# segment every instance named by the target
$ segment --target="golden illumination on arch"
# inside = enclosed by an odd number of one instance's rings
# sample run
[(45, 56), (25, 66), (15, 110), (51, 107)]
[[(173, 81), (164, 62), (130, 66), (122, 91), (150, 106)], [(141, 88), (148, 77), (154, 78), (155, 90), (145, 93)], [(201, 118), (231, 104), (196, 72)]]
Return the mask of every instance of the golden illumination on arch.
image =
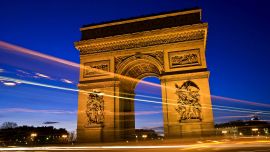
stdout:
[[(156, 85), (162, 88), (162, 100), (164, 128), (164, 134), (166, 138), (180, 138), (193, 136), (202, 136), (211, 134), (213, 127), (213, 117), (208, 78), (209, 78), (205, 57), (205, 53), (208, 25), (201, 21), (201, 9), (193, 9), (191, 10), (174, 12), (134, 19), (130, 19), (104, 24), (92, 25), (82, 28), (82, 41), (75, 42), (75, 46), (80, 52), (80, 61), (83, 66), (80, 71), (80, 76), (78, 104), (78, 118), (77, 129), (79, 142), (96, 142), (126, 140), (136, 139), (135, 132), (134, 99), (134, 90), (139, 81), (145, 77), (152, 76), (158, 77), (161, 81), (161, 85)], [(91, 123), (92, 127), (85, 127), (90, 118), (85, 114), (88, 97), (87, 92), (92, 92), (98, 89), (100, 93), (104, 93), (102, 100), (104, 107), (103, 111), (92, 109), (91, 113), (97, 113), (96, 116), (102, 115), (105, 118), (101, 125)], [(180, 86), (186, 82), (193, 82), (198, 88), (195, 93), (189, 87), (185, 88)], [(177, 111), (176, 107), (180, 102), (181, 104)], [(174, 87), (177, 83), (180, 87)], [(183, 98), (186, 94), (188, 99)], [(192, 98), (194, 94), (197, 98)], [(193, 108), (194, 104), (198, 107)], [(92, 114), (91, 117), (96, 118)]]

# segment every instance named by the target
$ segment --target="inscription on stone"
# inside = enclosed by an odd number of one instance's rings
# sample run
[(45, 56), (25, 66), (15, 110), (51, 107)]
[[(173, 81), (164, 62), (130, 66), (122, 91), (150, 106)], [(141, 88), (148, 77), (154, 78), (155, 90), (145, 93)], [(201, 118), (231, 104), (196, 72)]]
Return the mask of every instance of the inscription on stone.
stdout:
[(109, 60), (106, 60), (102, 61), (88, 62), (84, 64), (84, 71), (83, 76), (84, 78), (98, 76), (105, 75), (107, 74), (105, 73), (110, 71), (110, 62)]
[(196, 49), (192, 50), (187, 50), (183, 51), (171, 52), (169, 54), (170, 68), (184, 67), (188, 66), (192, 66), (201, 65), (199, 50), (200, 49)]

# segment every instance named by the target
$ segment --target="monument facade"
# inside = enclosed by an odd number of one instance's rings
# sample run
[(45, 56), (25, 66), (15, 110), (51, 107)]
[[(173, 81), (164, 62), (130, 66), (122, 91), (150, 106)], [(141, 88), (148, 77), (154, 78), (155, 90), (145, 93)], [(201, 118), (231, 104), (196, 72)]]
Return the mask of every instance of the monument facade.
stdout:
[(158, 77), (161, 81), (164, 130), (165, 138), (183, 138), (191, 136), (203, 136), (211, 134), (213, 127), (213, 117), (209, 86), (209, 72), (207, 68), (205, 55), (208, 24), (201, 21), (201, 9), (192, 9), (180, 11), (115, 21), (98, 24), (86, 25), (81, 28), (82, 37), (80, 41), (75, 42), (75, 46), (80, 52), (80, 58), (81, 66), (80, 73), (78, 105), (78, 111), (77, 134), (79, 142), (100, 142), (126, 140), (134, 139), (135, 127), (134, 104), (134, 90), (139, 81), (145, 77), (150, 76)]

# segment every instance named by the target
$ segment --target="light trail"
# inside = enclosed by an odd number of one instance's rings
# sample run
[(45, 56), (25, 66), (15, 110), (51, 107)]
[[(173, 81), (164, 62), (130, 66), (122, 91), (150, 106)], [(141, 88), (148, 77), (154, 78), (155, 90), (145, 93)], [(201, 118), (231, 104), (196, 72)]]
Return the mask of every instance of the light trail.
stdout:
[(3, 49), (14, 51), (25, 54), (41, 58), (45, 59), (59, 63), (74, 67), (79, 68), (80, 68), (80, 64), (69, 61), (62, 59), (54, 57), (49, 55), (43, 54), (39, 52), (35, 51), (25, 48), (15, 45), (2, 41), (0, 41), (0, 47)]
[[(18, 79), (1, 76), (0, 75), (0, 79), (3, 80), (9, 81), (20, 82), (26, 84), (43, 87), (51, 88), (61, 90), (76, 92), (88, 93), (99, 94), (95, 92), (81, 90), (68, 88), (51, 85), (34, 82)], [(246, 113), (253, 113), (258, 112), (263, 115), (270, 115), (270, 112), (268, 111), (261, 111), (249, 109), (232, 107), (224, 106), (213, 105), (212, 104), (213, 108), (211, 108), (207, 106), (202, 106), (202, 108), (206, 108), (218, 110), (227, 111), (237, 112)], [(178, 104), (169, 103), (165, 103), (151, 100), (141, 99), (136, 99), (127, 97), (117, 96), (112, 95), (105, 93), (104, 96), (115, 98), (131, 100), (135, 101), (134, 100), (142, 102), (154, 103), (159, 104), (163, 104), (177, 106)]]
[[(37, 57), (51, 61), (62, 64), (77, 68), (87, 69), (100, 73), (104, 73), (116, 78), (118, 78), (126, 80), (133, 82), (141, 83), (152, 86), (159, 87), (166, 87), (159, 84), (153, 83), (138, 79), (111, 72), (109, 72), (93, 68), (89, 67), (84, 67), (86, 66), (77, 63), (62, 59), (58, 58), (35, 51), (25, 48), (15, 45), (2, 41), (0, 41), (0, 48), (8, 50), (14, 51), (25, 54)], [(233, 99), (233, 98), (211, 95), (212, 98), (217, 99), (224, 100), (228, 101), (248, 104), (256, 106), (270, 107), (270, 104), (266, 104), (257, 102), (253, 102), (245, 100)], [(175, 90), (175, 88), (171, 88), (166, 86), (167, 89), (171, 89)]]
[[(167, 145), (152, 145), (157, 143), (154, 143), (154, 142), (150, 145), (116, 145), (117, 143), (114, 144), (109, 146), (108, 145), (94, 146), (60, 146), (28, 147), (14, 147), (0, 148), (1, 151), (35, 151), (40, 150), (38, 151), (44, 150), (65, 151), (69, 150), (70, 151), (84, 151), (89, 150), (93, 151), (102, 150), (119, 150), (123, 151), (130, 150), (142, 149), (147, 150), (156, 149), (156, 150), (160, 149), (163, 150), (167, 149), (188, 150), (199, 150), (203, 149), (205, 150), (207, 149), (220, 148), (224, 150), (233, 150), (239, 148), (269, 148), (270, 142), (267, 140), (262, 140), (240, 141), (226, 141), (208, 140), (208, 142), (204, 143), (198, 143), (176, 144), (179, 142), (175, 141), (174, 142), (174, 143)], [(266, 149), (262, 150), (259, 151), (266, 151), (270, 150), (270, 149)]]
[(213, 95), (211, 95), (212, 98), (217, 99), (229, 101), (241, 103), (243, 103), (256, 106), (269, 107), (270, 107), (270, 104), (259, 103), (257, 102), (253, 102), (245, 100), (236, 99), (232, 98), (219, 96)]
[(160, 87), (161, 85), (145, 81), (142, 81), (139, 79), (132, 78), (130, 77), (115, 73), (101, 70), (94, 68), (88, 67), (90, 66), (86, 67), (85, 66), (77, 63), (62, 59), (58, 58), (35, 51), (25, 48), (15, 45), (2, 41), (0, 41), (0, 47), (3, 49), (10, 50), (25, 54), (45, 59), (59, 63), (73, 67), (78, 68), (86, 69), (99, 73), (104, 73), (113, 77), (114, 77), (127, 80), (133, 82), (141, 82), (141, 83), (153, 86)]
[[(144, 95), (138, 94), (137, 93), (136, 96), (146, 98), (152, 99), (163, 100), (164, 98), (157, 97)], [(256, 110), (240, 108), (233, 107), (234, 109), (239, 110), (246, 110), (244, 111), (245, 113), (247, 109), (248, 110), (255, 113), (259, 111)], [(223, 108), (232, 108), (232, 107), (216, 105), (213, 104), (212, 106), (214, 107)], [(16, 80), (15, 82), (18, 83), (25, 80), (21, 80), (10, 78), (9, 80), (13, 81)], [(4, 85), (9, 84), (15, 84), (13, 85), (11, 86), (14, 86), (16, 84), (12, 82), (4, 82)], [(144, 101), (149, 101), (153, 103), (164, 104), (160, 102), (155, 102), (152, 100), (146, 100)], [(135, 95), (135, 94), (128, 93), (124, 92), (121, 92), (121, 94), (130, 95)], [(177, 100), (168, 98), (165, 100), (170, 101), (177, 102)], [(35, 82), (31, 82), (34, 83), (37, 85), (43, 86), (42, 85)], [(125, 97), (125, 98), (130, 100), (134, 100), (133, 98), (129, 98)], [(144, 100), (145, 99), (139, 100), (141, 99), (134, 99), (140, 101)], [(48, 87), (51, 88), (57, 89), (52, 86)], [(30, 84), (30, 81), (27, 81), (28, 84)], [(236, 112), (240, 112), (241, 114), (241, 111), (233, 111)], [(0, 80), (4, 80), (2, 79), (4, 78), (0, 79)], [(77, 91), (79, 90), (75, 90), (73, 91)], [(113, 92), (109, 92), (112, 93), (113, 95)], [(105, 91), (108, 92), (110, 91)], [(175, 103), (174, 106), (176, 105)]]
[(188, 146), (184, 145), (179, 145), (177, 146), (83, 146), (77, 147), (79, 146), (65, 147), (58, 146), (52, 147), (23, 147), (5, 148), (0, 148), (0, 150), (6, 151), (23, 150), (29, 151), (32, 150), (53, 150), (60, 151), (71, 150), (75, 151), (82, 150), (101, 150), (108, 149), (106, 150), (113, 149), (153, 149), (170, 148), (184, 148)]
[(37, 109), (23, 108), (0, 108), (0, 113), (6, 113), (10, 112), (15, 113), (19, 112), (30, 113), (37, 113), (42, 114), (40, 113), (49, 114), (77, 114), (77, 111), (65, 110), (58, 110), (52, 109), (54, 110)]
[(249, 115), (247, 116), (226, 116), (216, 117), (216, 119), (222, 119), (235, 118), (246, 118), (244, 117), (249, 118), (253, 115)]
[(43, 87), (56, 89), (61, 90), (69, 91), (78, 92), (78, 89), (74, 89), (62, 87), (56, 86), (45, 84), (34, 82), (24, 80), (12, 78), (3, 76), (0, 76), (1, 81), (2, 80), (9, 81), (18, 82), (31, 85)]

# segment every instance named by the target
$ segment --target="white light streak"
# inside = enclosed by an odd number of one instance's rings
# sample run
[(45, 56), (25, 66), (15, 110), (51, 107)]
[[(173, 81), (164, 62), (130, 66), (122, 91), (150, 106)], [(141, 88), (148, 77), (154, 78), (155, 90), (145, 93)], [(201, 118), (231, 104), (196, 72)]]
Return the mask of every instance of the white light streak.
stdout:
[[(0, 75), (0, 79), (3, 80), (8, 81), (12, 81), (14, 82), (19, 81), (22, 83), (36, 86), (45, 87), (49, 88), (62, 90), (76, 92), (81, 91), (79, 92), (86, 93), (91, 93), (96, 94), (96, 92), (86, 91), (75, 89), (63, 87), (56, 86), (45, 84), (34, 82), (23, 80), (12, 78), (1, 76)], [(261, 115), (270, 115), (270, 112), (268, 111), (255, 110), (243, 108), (239, 108), (233, 107), (223, 106), (213, 105), (213, 109), (224, 111), (238, 112), (245, 113), (249, 113), (260, 112)], [(161, 104), (165, 104), (175, 106), (178, 104), (168, 103), (164, 103), (157, 101), (142, 99), (135, 99), (137, 100), (136, 101), (152, 103)], [(125, 97), (121, 96), (116, 96), (105, 93), (102, 95), (109, 97), (123, 99), (131, 100), (135, 100), (134, 98)], [(201, 107), (206, 108), (210, 108), (209, 105), (204, 105)]]
[(42, 78), (50, 79), (50, 77), (44, 74), (38, 73), (35, 74), (35, 75)]
[[(118, 150), (139, 149), (170, 149), (187, 150), (194, 149), (201, 150), (202, 148), (206, 150), (206, 149), (219, 148), (230, 150), (231, 150), (232, 146), (235, 150), (235, 148), (249, 148), (253, 147), (254, 148), (263, 147), (267, 147), (269, 148), (269, 141), (265, 140), (257, 141), (244, 141), (246, 142), (238, 141), (231, 141), (227, 142), (211, 141), (210, 139), (209, 143), (202, 143), (179, 145), (180, 144), (164, 145), (159, 145), (155, 146), (151, 145), (141, 145), (143, 146), (137, 145), (128, 145), (124, 146), (116, 145), (109, 146), (105, 145), (99, 146), (57, 146), (37, 147), (16, 147), (0, 148), (0, 150), (5, 151), (13, 151), (17, 150), (23, 151), (23, 150), (27, 151), (32, 150), (30, 151), (41, 150), (47, 150), (64, 151), (71, 150), (69, 151), (89, 150), (93, 151), (100, 150)], [(265, 150), (259, 150), (262, 151), (269, 151), (270, 149), (263, 149)]]
[(73, 82), (67, 79), (61, 79), (62, 82), (70, 84), (73, 84)]
[(2, 83), (6, 86), (16, 86), (16, 83), (12, 82), (4, 82)]
[[(100, 73), (104, 73), (114, 77), (117, 77), (123, 80), (127, 80), (125, 81), (140, 83), (138, 82), (148, 85), (158, 87), (166, 87), (158, 84), (154, 83), (145, 81), (138, 79), (130, 77), (115, 73), (111, 72), (107, 72), (102, 70), (97, 69), (88, 67), (86, 67), (77, 63), (62, 59), (51, 56), (35, 51), (12, 44), (2, 41), (0, 41), (0, 47), (7, 50), (10, 50), (25, 54), (36, 57), (44, 59), (65, 65), (72, 67), (84, 69), (89, 69), (96, 72)], [(212, 98), (224, 100), (228, 101), (241, 103), (248, 104), (256, 106), (270, 107), (270, 104), (265, 104), (257, 102), (253, 102), (249, 101), (236, 99), (225, 97), (213, 95), (211, 95)], [(175, 88), (171, 87), (167, 87), (165, 88), (167, 89), (171, 89), (175, 90)]]

